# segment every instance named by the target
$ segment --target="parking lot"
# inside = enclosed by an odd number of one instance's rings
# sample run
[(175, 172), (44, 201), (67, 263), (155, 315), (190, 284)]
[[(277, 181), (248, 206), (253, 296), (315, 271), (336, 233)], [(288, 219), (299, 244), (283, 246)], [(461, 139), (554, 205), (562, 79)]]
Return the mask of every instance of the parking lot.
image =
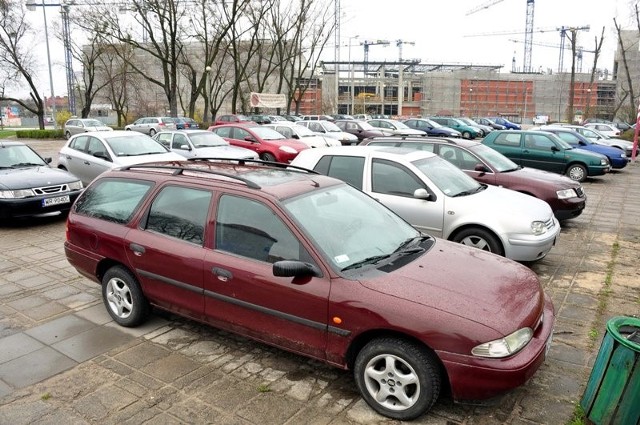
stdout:
[[(167, 314), (157, 313), (142, 328), (124, 329), (113, 323), (102, 305), (99, 286), (78, 275), (65, 259), (63, 248), (65, 227), (63, 218), (50, 218), (0, 225), (0, 424), (91, 423), (183, 423), (292, 424), (391, 423), (395, 422), (375, 414), (358, 395), (351, 373)], [(584, 182), (588, 205), (580, 217), (564, 222), (558, 242), (547, 257), (531, 266), (554, 301), (557, 316), (552, 346), (545, 364), (525, 386), (484, 403), (456, 404), (441, 397), (432, 412), (413, 422), (420, 424), (567, 424), (583, 392), (608, 319), (617, 315), (640, 315), (640, 281), (637, 270), (640, 247), (640, 201), (636, 192), (640, 184), (640, 167), (633, 161), (623, 170)], [(28, 143), (44, 156), (55, 158), (64, 141), (32, 141)]]

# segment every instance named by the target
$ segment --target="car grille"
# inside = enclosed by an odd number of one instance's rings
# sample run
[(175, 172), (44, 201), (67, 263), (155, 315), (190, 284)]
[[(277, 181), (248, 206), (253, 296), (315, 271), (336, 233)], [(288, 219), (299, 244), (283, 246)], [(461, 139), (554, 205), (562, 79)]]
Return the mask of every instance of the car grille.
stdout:
[(545, 226), (547, 229), (551, 229), (554, 228), (555, 224), (555, 223), (552, 217), (545, 221)]
[(44, 187), (36, 188), (33, 189), (36, 194), (39, 195), (44, 195), (58, 193), (66, 192), (70, 191), (70, 190), (67, 184), (61, 184), (63, 185), (48, 186)]
[(585, 195), (584, 190), (581, 186), (577, 188), (575, 188), (576, 194), (577, 192), (578, 197), (583, 198)]

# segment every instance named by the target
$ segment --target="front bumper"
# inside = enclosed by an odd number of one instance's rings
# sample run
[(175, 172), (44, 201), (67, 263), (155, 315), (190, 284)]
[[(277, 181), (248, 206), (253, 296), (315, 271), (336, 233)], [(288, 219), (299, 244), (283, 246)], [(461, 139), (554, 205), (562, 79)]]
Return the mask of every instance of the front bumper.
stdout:
[[(32, 216), (40, 216), (58, 212), (68, 212), (75, 200), (79, 196), (82, 191), (79, 191), (54, 193), (54, 194), (15, 199), (0, 199), (0, 218), (16, 218)], [(68, 203), (66, 199), (61, 203), (55, 203), (45, 206), (44, 202), (52, 202), (47, 200), (54, 200), (68, 196)]]
[(545, 234), (538, 236), (526, 234), (509, 235), (507, 243), (505, 243), (505, 257), (518, 261), (529, 262), (539, 260), (545, 257), (555, 244), (556, 239), (560, 232), (560, 226), (558, 221), (554, 216), (553, 225)]

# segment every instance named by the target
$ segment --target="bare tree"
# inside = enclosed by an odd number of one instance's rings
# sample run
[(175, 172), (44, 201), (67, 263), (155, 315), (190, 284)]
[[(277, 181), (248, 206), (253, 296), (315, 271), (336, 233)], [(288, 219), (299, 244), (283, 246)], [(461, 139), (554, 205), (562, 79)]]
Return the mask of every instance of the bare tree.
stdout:
[[(621, 84), (622, 92), (622, 99), (619, 105), (616, 109), (616, 111), (623, 106), (622, 105), (625, 99), (629, 101), (628, 108), (631, 113), (636, 110), (636, 96), (634, 93), (633, 79), (630, 70), (629, 62), (627, 58), (627, 50), (631, 47), (625, 46), (622, 32), (622, 28), (614, 17), (614, 23), (617, 34), (619, 47), (626, 80), (626, 87)], [(636, 19), (638, 22), (638, 29), (640, 32), (640, 18), (638, 18), (638, 8), (636, 4), (635, 14), (636, 12)]]
[[(5, 100), (15, 102), (38, 117), (39, 128), (44, 130), (45, 126), (44, 120), (45, 104), (37, 88), (37, 64), (32, 47), (34, 30), (25, 19), (26, 13), (23, 2), (16, 0), (3, 0), (0, 4), (0, 67), (3, 71), (0, 77), (0, 100)], [(21, 98), (8, 92), (6, 87), (19, 88), (26, 88), (29, 92), (30, 101)]]
[(585, 108), (584, 119), (589, 118), (590, 114), (590, 106), (592, 94), (592, 88), (598, 71), (597, 69), (597, 65), (601, 50), (604, 39), (605, 26), (603, 26), (601, 35), (599, 41), (597, 35), (595, 38), (595, 45), (593, 67), (592, 65), (590, 76), (589, 88), (587, 96), (586, 109)]

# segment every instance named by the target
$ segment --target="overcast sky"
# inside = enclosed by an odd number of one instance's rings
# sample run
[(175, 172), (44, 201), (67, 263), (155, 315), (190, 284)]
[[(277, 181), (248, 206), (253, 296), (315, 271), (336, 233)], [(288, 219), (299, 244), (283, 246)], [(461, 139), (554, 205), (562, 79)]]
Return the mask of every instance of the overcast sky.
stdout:
[[(487, 8), (472, 14), (466, 14), (472, 9), (492, 0), (340, 0), (342, 19), (340, 61), (347, 61), (351, 43), (351, 60), (362, 61), (364, 57), (363, 41), (388, 40), (392, 44), (387, 47), (372, 45), (369, 49), (369, 61), (396, 61), (400, 55), (396, 40), (403, 40), (402, 59), (419, 59), (423, 63), (469, 63), (505, 66), (501, 72), (510, 72), (514, 56), (517, 69), (522, 70), (524, 57), (524, 35), (526, 20), (526, 0), (501, 0)], [(589, 25), (590, 31), (579, 31), (578, 44), (589, 51), (594, 49), (596, 36), (600, 36), (602, 27), (605, 26), (605, 40), (598, 68), (611, 70), (616, 43), (613, 17), (624, 27), (634, 28), (630, 16), (631, 5), (639, 1), (621, 0), (535, 0), (532, 57), (532, 70), (558, 70), (559, 48), (539, 46), (535, 43), (558, 46), (561, 42), (558, 27), (577, 27)], [(58, 7), (46, 7), (55, 94), (61, 96), (67, 93), (62, 41), (56, 38), (54, 28), (60, 26), (60, 16)], [(49, 82), (43, 31), (40, 31), (38, 49), (42, 52), (39, 79), (44, 94), (50, 96)], [(28, 13), (28, 17), (36, 27), (43, 29), (42, 7)], [(593, 54), (584, 52), (582, 72), (588, 72), (593, 62)], [(330, 46), (322, 58), (329, 61), (335, 60), (334, 49)], [(570, 51), (564, 51), (564, 67), (568, 70), (570, 66)], [(513, 32), (518, 34), (481, 37), (477, 34)], [(80, 71), (80, 65), (74, 61), (74, 71)]]

